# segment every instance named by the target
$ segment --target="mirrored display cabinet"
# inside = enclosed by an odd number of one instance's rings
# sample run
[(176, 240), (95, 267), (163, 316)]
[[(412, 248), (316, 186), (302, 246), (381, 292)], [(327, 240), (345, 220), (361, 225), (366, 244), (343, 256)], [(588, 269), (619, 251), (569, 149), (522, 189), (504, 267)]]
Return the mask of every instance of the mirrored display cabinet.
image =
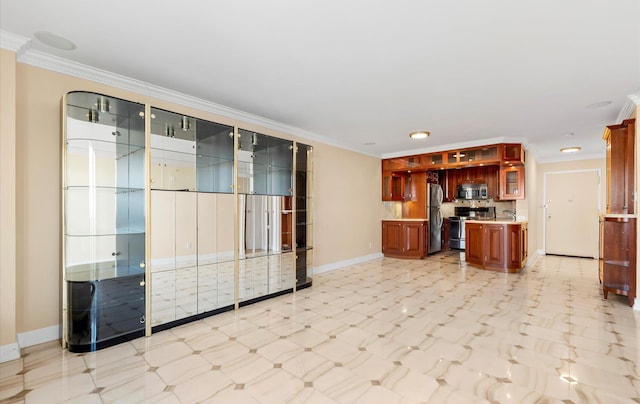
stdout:
[(294, 290), (294, 256), (291, 243), (292, 223), (290, 218), (292, 214), (293, 142), (257, 133), (238, 129), (238, 179), (239, 277), (238, 298), (241, 303), (250, 302), (267, 295)]
[(160, 329), (187, 321), (195, 316), (231, 309), (235, 303), (234, 213), (235, 209), (233, 184), (234, 166), (234, 127), (227, 126), (151, 107), (151, 188), (150, 219), (151, 325)]
[(312, 146), (94, 93), (72, 92), (64, 97), (63, 204), (63, 332), (65, 345), (73, 352), (91, 351), (157, 331), (311, 285), (312, 273), (312, 236), (311, 206)]
[(144, 105), (95, 94), (76, 92), (67, 94), (64, 104), (65, 108), (64, 173), (63, 177), (64, 235), (64, 297), (63, 301), (66, 341), (70, 350), (76, 352), (91, 351), (127, 339), (143, 335), (145, 327), (145, 146)]
[(312, 176), (312, 147), (301, 143), (296, 143), (296, 169), (295, 173), (296, 193), (295, 201), (296, 209), (295, 215), (296, 225), (295, 235), (296, 239), (296, 280), (297, 288), (300, 289), (311, 286), (312, 282), (313, 254), (312, 255), (313, 243), (312, 236), (313, 232), (312, 209), (312, 194), (311, 190)]

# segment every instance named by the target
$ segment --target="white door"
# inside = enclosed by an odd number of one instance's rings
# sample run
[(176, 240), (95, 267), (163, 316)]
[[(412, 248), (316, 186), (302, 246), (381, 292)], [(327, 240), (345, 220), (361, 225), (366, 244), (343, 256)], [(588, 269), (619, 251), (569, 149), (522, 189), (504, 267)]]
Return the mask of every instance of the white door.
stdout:
[(585, 171), (545, 173), (545, 254), (550, 254), (597, 258), (598, 252), (598, 231), (599, 197), (600, 190), (599, 181), (599, 171), (595, 170)]

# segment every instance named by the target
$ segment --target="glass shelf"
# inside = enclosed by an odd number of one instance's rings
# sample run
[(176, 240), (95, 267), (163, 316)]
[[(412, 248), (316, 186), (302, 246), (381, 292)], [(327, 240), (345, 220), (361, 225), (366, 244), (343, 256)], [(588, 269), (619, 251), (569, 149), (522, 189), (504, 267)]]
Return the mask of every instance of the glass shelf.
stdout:
[(145, 188), (145, 156), (144, 149), (137, 146), (93, 140), (75, 139), (66, 141), (66, 165), (65, 180), (67, 186), (87, 186), (92, 185), (97, 186), (127, 188)]
[(65, 211), (74, 213), (66, 215), (66, 235), (94, 235), (117, 234), (144, 233), (145, 229), (145, 206), (144, 201), (145, 193), (144, 189), (100, 187), (68, 187), (65, 191)]

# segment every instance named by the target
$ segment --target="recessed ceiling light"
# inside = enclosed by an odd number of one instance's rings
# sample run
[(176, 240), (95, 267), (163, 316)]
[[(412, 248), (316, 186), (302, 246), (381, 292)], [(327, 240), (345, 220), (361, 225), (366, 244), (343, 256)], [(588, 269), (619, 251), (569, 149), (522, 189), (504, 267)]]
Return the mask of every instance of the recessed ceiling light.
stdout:
[(52, 33), (44, 31), (39, 31), (34, 34), (35, 38), (46, 45), (57, 49), (64, 50), (72, 50), (76, 49), (76, 45), (74, 43), (67, 39)]
[(376, 142), (366, 142), (362, 144), (365, 146), (372, 146), (376, 144)]
[(560, 151), (564, 153), (568, 153), (577, 152), (581, 150), (581, 147), (575, 146), (571, 147), (561, 148)]
[(584, 108), (592, 109), (599, 108), (601, 108), (609, 105), (613, 102), (609, 100), (605, 100), (604, 101), (596, 102), (588, 105)]
[(428, 131), (416, 131), (418, 132), (413, 132), (409, 134), (409, 137), (413, 139), (423, 139), (427, 138), (430, 134), (430, 132)]
[(574, 136), (574, 132), (564, 132), (562, 135), (566, 137), (572, 137)]

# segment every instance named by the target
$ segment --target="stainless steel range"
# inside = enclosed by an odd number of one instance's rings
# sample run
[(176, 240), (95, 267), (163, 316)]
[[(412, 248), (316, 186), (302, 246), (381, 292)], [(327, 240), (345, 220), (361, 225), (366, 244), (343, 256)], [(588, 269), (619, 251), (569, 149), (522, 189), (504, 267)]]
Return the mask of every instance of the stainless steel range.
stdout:
[(465, 220), (472, 219), (491, 219), (495, 218), (495, 207), (484, 207), (474, 208), (462, 206), (456, 207), (455, 208), (454, 212), (456, 216), (449, 217), (450, 228), (449, 229), (449, 247), (453, 249), (465, 249), (466, 245), (465, 241)]

